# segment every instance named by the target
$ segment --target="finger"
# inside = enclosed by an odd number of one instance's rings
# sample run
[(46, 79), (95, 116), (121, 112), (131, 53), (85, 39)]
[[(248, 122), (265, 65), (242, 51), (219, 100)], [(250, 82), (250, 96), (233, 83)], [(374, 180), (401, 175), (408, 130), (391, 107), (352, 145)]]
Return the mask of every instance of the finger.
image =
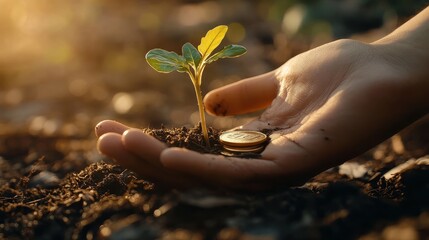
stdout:
[(106, 133), (99, 138), (98, 143), (98, 148), (101, 153), (115, 159), (117, 163), (126, 168), (130, 169), (138, 174), (147, 180), (150, 180), (159, 183), (177, 187), (182, 187), (199, 186), (199, 184), (191, 179), (187, 179), (186, 177), (155, 167), (149, 164), (139, 157), (128, 151), (125, 148), (122, 143), (122, 136), (116, 133)]
[(150, 165), (138, 160), (136, 156), (125, 149), (122, 143), (122, 136), (116, 133), (106, 133), (99, 138), (97, 147), (99, 151), (103, 154), (115, 159), (117, 163), (126, 168), (130, 168), (137, 173), (145, 177), (155, 178), (153, 169)]
[(160, 155), (163, 150), (166, 149), (166, 145), (153, 137), (149, 135), (138, 129), (129, 129), (124, 132), (122, 136), (122, 142), (124, 146), (127, 150), (144, 159), (156, 166), (161, 166), (161, 163), (159, 161)]
[(233, 115), (247, 113), (262, 109), (270, 105), (273, 99), (277, 96), (278, 86), (278, 82), (276, 79), (274, 71), (268, 73), (240, 81), (220, 88), (212, 91), (207, 94), (204, 100), (206, 110), (213, 115), (222, 115), (220, 116)]
[(165, 167), (196, 176), (196, 177), (204, 180), (210, 184), (229, 188), (255, 190), (259, 190), (265, 188), (270, 188), (274, 186), (274, 184), (270, 185), (265, 184), (267, 180), (271, 180), (281, 175), (280, 169), (276, 166), (275, 162), (261, 159), (228, 158), (218, 155), (202, 154), (181, 148), (168, 148), (161, 153), (161, 162)]
[(129, 129), (129, 127), (118, 122), (111, 120), (104, 120), (102, 121), (96, 125), (95, 129), (95, 133), (97, 137), (99, 137), (106, 133), (112, 132), (115, 133), (121, 134), (128, 129)]

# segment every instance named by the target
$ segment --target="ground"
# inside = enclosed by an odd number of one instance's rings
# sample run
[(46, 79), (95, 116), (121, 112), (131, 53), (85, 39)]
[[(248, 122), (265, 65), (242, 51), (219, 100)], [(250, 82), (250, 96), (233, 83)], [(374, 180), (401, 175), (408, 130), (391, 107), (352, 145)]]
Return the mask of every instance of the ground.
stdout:
[[(159, 74), (149, 67), (143, 58), (147, 51), (157, 47), (178, 52), (184, 42), (198, 44), (202, 35), (216, 25), (227, 24), (230, 29), (223, 44), (240, 44), (248, 49), (247, 54), (239, 58), (216, 62), (207, 67), (202, 85), (203, 94), (223, 85), (273, 70), (295, 55), (339, 38), (350, 38), (370, 42), (387, 34), (427, 5), (427, 1), (371, 1), (359, 0), (337, 1), (279, 1), (275, 0), (241, 1), (202, 1), (174, 0), (169, 3), (144, 0), (114, 1), (33, 1), (0, 1), (0, 109), (0, 239), (363, 239), (429, 239), (429, 233), (429, 133), (429, 119), (424, 119), (347, 163), (324, 172), (299, 187), (285, 187), (272, 192), (240, 193), (209, 189), (178, 190), (153, 184), (98, 153), (93, 128), (101, 120), (114, 119), (148, 131), (171, 144), (203, 151), (201, 138), (186, 138), (187, 132), (197, 133), (198, 111), (191, 82), (182, 74)], [(228, 117), (207, 117), (208, 125), (215, 129), (224, 130), (243, 124), (260, 113)], [(174, 127), (180, 134), (166, 138)]]
[[(244, 239), (422, 239), (429, 237), (429, 163), (427, 137), (428, 122), (421, 122), (411, 129), (406, 130), (359, 157), (319, 175), (302, 186), (261, 193), (242, 193), (205, 189), (176, 190), (158, 186), (141, 178), (130, 171), (113, 164), (102, 162), (88, 146), (88, 139), (50, 138), (20, 135), (4, 136), (0, 138), (11, 154), (3, 151), (0, 161), (1, 180), (0, 197), (2, 203), (0, 210), (0, 237), (6, 239)], [(176, 137), (168, 137), (171, 144), (194, 148), (204, 144), (197, 128), (177, 128)], [(170, 129), (147, 130), (162, 140), (174, 132)], [(33, 145), (44, 153), (40, 156), (31, 150)]]

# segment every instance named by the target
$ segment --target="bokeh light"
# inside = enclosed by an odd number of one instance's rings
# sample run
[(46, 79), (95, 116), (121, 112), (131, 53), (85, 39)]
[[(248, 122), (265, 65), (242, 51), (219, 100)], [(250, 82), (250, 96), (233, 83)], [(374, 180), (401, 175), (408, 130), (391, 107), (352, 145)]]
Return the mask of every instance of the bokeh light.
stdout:
[(120, 114), (124, 114), (128, 112), (133, 106), (134, 104), (134, 100), (132, 96), (130, 94), (121, 92), (116, 94), (115, 94), (112, 100), (113, 106), (115, 111)]
[[(139, 127), (179, 126), (196, 124), (198, 120), (197, 106), (191, 83), (184, 74), (161, 74), (154, 71), (147, 65), (144, 57), (148, 50), (157, 47), (179, 52), (183, 43), (190, 42), (197, 46), (205, 31), (217, 25), (224, 24), (230, 26), (223, 45), (237, 43), (245, 46), (249, 50), (243, 57), (216, 62), (207, 67), (202, 86), (203, 94), (213, 89), (242, 79), (273, 70), (292, 57), (311, 48), (342, 37), (350, 37), (365, 41), (370, 41), (386, 34), (422, 7), (423, 2), (417, 0), (414, 4), (398, 5), (387, 2), (370, 2), (365, 5), (359, 0), (346, 1), (335, 4), (330, 1), (305, 2), (268, 0), (246, 1), (167, 1), (130, 0), (125, 2), (105, 1), (81, 1), (16, 0), (12, 1), (0, 1), (0, 125), (5, 133), (17, 129), (35, 134), (76, 134), (92, 136), (93, 125), (106, 118), (127, 122)], [(223, 129), (232, 128), (255, 117), (256, 113), (248, 116), (224, 117), (207, 117), (210, 125)]]
[(304, 5), (296, 5), (287, 10), (284, 15), (282, 22), (282, 28), (284, 32), (290, 36), (291, 36), (295, 35), (301, 26), (304, 19), (306, 13), (306, 9)]
[(211, 23), (219, 19), (222, 10), (218, 3), (214, 1), (208, 1), (206, 2), (189, 4), (185, 4), (181, 6), (177, 9), (177, 19), (180, 24), (184, 26), (193, 26), (201, 24)]
[(230, 42), (234, 43), (238, 43), (242, 41), (246, 36), (246, 31), (243, 25), (235, 22), (228, 25), (229, 29), (228, 33), (226, 36), (226, 37)]

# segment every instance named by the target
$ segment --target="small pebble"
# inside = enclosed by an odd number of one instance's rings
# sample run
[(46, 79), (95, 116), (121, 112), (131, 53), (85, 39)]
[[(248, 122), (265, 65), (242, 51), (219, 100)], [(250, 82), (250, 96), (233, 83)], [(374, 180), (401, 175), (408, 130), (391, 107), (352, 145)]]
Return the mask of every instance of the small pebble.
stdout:
[(32, 187), (36, 187), (38, 186), (44, 188), (53, 188), (58, 186), (60, 182), (60, 180), (57, 176), (57, 175), (49, 171), (43, 171), (33, 177), (32, 178), (29, 183), (29, 186)]

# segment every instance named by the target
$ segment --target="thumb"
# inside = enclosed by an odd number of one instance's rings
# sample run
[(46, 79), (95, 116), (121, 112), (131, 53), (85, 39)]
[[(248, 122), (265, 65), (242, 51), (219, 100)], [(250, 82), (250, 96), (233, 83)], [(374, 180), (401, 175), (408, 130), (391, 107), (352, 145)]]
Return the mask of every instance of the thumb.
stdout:
[(274, 71), (268, 73), (250, 78), (242, 80), (238, 82), (227, 85), (209, 92), (204, 98), (204, 102), (207, 112), (213, 115), (222, 116), (242, 114), (256, 111), (264, 108), (270, 105), (273, 99), (277, 96), (278, 84)]

